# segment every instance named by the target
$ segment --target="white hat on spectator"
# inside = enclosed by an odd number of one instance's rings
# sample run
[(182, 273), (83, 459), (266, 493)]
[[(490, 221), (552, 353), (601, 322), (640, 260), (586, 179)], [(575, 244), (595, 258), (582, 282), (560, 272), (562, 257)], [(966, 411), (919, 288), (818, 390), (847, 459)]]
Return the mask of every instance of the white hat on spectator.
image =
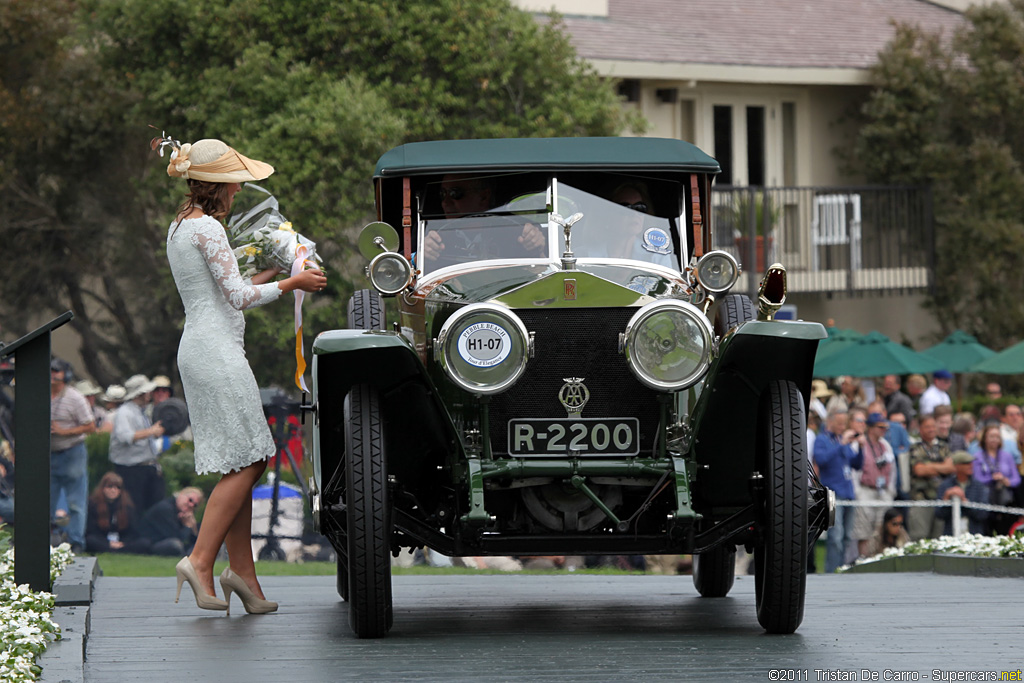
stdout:
[(125, 388), (127, 392), (124, 400), (131, 400), (143, 394), (153, 391), (157, 386), (144, 375), (139, 374), (131, 376), (125, 383)]
[(74, 385), (76, 390), (84, 396), (94, 396), (99, 394), (103, 391), (89, 379), (83, 379)]
[(124, 401), (127, 393), (125, 387), (116, 384), (108, 386), (101, 396), (101, 400), (105, 402), (120, 403)]

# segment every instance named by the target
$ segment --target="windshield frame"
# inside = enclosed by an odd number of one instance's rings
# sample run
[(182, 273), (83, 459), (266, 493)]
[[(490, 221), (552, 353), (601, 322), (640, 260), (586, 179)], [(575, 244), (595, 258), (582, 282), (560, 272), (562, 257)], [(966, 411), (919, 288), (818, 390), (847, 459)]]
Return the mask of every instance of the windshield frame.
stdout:
[[(565, 246), (564, 231), (557, 226), (552, 227), (550, 217), (554, 213), (566, 218), (574, 212), (573, 194), (584, 197), (605, 209), (615, 204), (609, 200), (560, 181), (557, 173), (546, 174), (545, 190), (518, 197), (484, 212), (454, 215), (450, 218), (435, 212), (425, 212), (426, 199), (425, 194), (439, 189), (440, 181), (428, 182), (416, 194), (418, 252), (415, 256), (419, 277), (432, 280), (439, 275), (487, 266), (517, 265), (548, 265), (561, 260)], [(431, 267), (430, 261), (420, 258), (432, 227), (440, 227), (439, 222), (450, 223), (472, 217), (478, 219), (474, 229), (487, 229), (486, 221), (492, 217), (498, 220), (505, 218), (521, 219), (525, 216), (537, 216), (537, 225), (546, 237), (546, 252), (535, 256), (528, 255), (470, 258), (454, 263)], [(685, 184), (679, 183), (679, 215), (641, 214), (628, 208), (613, 207), (613, 210), (647, 216), (646, 222), (657, 221), (656, 228), (669, 235), (671, 264), (644, 258), (598, 255), (588, 255), (585, 249), (580, 249), (578, 239), (585, 234), (582, 228), (570, 233), (570, 242), (578, 263), (621, 265), (665, 270), (677, 276), (686, 263), (689, 246), (686, 233), (687, 215), (683, 208), (689, 204), (688, 191)], [(526, 209), (509, 209), (510, 205), (527, 197), (534, 198), (544, 194), (544, 210), (532, 211), (540, 205), (534, 204)], [(630, 178), (641, 184), (648, 179), (642, 175), (615, 174), (620, 177)], [(499, 180), (509, 174), (493, 174)], [(449, 228), (457, 231), (460, 226), (454, 225)], [(533, 221), (523, 220), (524, 225)]]

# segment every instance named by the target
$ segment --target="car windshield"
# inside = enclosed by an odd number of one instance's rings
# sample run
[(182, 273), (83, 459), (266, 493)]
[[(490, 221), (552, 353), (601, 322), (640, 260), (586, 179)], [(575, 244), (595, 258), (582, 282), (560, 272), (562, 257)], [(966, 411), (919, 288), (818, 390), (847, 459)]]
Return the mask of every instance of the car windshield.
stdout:
[[(550, 260), (559, 258), (566, 247), (563, 228), (548, 221), (552, 212), (566, 218), (578, 213), (583, 214), (571, 228), (571, 248), (577, 259), (605, 261), (623, 259), (646, 262), (679, 269), (676, 245), (678, 216), (664, 217), (655, 214), (655, 208), (644, 180), (619, 177), (601, 196), (548, 177), (541, 188), (516, 194), (501, 203), (502, 177), (447, 176), (444, 181), (426, 185), (427, 197), (421, 216), (420, 252), (423, 256), (420, 266), (425, 274), (451, 265), (484, 260)], [(671, 183), (676, 192), (667, 203), (673, 211), (678, 210), (681, 186)]]

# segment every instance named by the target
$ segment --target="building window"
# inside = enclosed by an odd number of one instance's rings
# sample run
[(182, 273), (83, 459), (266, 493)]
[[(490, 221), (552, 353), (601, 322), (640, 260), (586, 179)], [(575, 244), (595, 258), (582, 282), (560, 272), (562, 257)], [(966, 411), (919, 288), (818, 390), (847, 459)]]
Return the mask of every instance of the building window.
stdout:
[(733, 140), (732, 107), (724, 105), (714, 105), (713, 110), (714, 142), (714, 155), (722, 170), (716, 179), (716, 184), (723, 185), (733, 185)]
[(765, 106), (747, 106), (746, 111), (747, 170), (748, 186), (765, 186)]

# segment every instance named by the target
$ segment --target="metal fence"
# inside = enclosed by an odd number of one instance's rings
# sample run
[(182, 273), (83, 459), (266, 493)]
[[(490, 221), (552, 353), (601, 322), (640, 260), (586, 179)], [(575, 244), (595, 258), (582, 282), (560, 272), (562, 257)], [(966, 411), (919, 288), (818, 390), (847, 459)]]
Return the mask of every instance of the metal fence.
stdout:
[(889, 186), (807, 187), (744, 187), (722, 186), (712, 189), (712, 222), (714, 247), (729, 251), (738, 258), (748, 276), (747, 289), (754, 287), (767, 266), (777, 261), (788, 267), (790, 291), (820, 292), (929, 291), (933, 282), (935, 248), (931, 193), (928, 188)]

